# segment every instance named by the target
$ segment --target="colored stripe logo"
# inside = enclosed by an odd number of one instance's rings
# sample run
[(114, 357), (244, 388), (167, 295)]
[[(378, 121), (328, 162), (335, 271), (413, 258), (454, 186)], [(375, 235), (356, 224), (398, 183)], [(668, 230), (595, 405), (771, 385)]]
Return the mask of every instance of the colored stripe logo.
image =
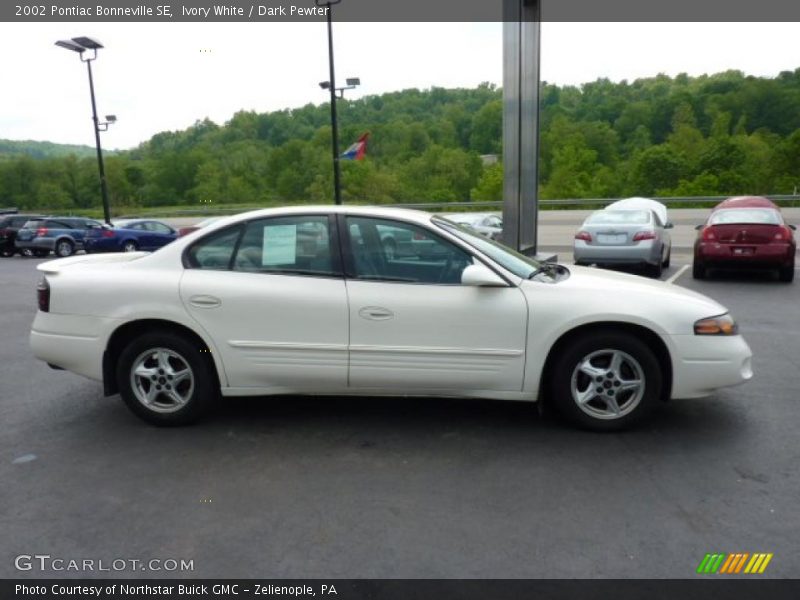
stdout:
[(699, 574), (763, 574), (773, 557), (773, 553), (733, 553), (729, 554), (721, 553), (715, 553), (713, 554), (706, 554), (695, 571)]

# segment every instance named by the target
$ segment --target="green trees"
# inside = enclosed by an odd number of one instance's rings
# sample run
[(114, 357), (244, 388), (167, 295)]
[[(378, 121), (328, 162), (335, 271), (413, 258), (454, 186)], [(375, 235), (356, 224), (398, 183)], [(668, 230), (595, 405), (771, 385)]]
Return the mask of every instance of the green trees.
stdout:
[[(736, 70), (697, 77), (657, 75), (651, 78), (616, 83), (603, 79), (579, 87), (542, 84), (540, 136), (540, 189), (543, 198), (793, 193), (800, 184), (800, 73), (800, 68), (771, 79), (750, 77)], [(105, 155), (112, 210), (118, 213), (138, 207), (181, 205), (203, 207), (231, 204), (263, 205), (333, 201), (328, 105), (311, 105), (264, 114), (241, 110), (222, 126), (205, 119), (182, 131), (159, 133), (135, 149)], [(368, 130), (371, 134), (365, 161), (341, 161), (344, 201), (365, 203), (440, 202), (502, 199), (502, 163), (482, 165), (479, 155), (502, 153), (502, 92), (487, 82), (474, 89), (413, 89), (339, 102), (341, 145), (343, 149)], [(100, 206), (97, 166), (90, 148), (0, 140), (0, 206), (60, 211)]]

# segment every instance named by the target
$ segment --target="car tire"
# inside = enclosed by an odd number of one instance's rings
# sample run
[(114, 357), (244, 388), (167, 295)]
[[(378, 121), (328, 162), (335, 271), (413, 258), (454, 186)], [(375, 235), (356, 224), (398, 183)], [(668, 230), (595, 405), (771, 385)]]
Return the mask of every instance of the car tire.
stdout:
[(663, 266), (661, 262), (657, 263), (659, 264), (653, 265), (649, 265), (651, 264), (646, 265), (645, 270), (646, 274), (650, 277), (655, 279), (659, 279), (662, 275), (663, 271)]
[(59, 258), (63, 258), (71, 256), (75, 251), (75, 247), (74, 243), (69, 240), (63, 239), (57, 241), (54, 248), (54, 252)]
[(584, 335), (566, 345), (555, 359), (548, 387), (549, 399), (562, 416), (582, 428), (595, 431), (615, 431), (627, 428), (639, 422), (651, 413), (661, 398), (663, 379), (661, 367), (653, 351), (643, 342), (632, 334), (603, 330)]
[(138, 250), (138, 246), (136, 242), (132, 240), (130, 240), (123, 243), (122, 247), (122, 251), (125, 252), (134, 252)]
[(120, 354), (116, 371), (117, 383), (122, 399), (134, 413), (148, 423), (160, 426), (178, 426), (195, 422), (209, 410), (219, 395), (219, 386), (214, 375), (214, 367), (207, 352), (196, 343), (178, 333), (144, 333), (131, 341)]
[(780, 281), (786, 283), (790, 283), (794, 280), (795, 270), (795, 265), (793, 264), (787, 267), (780, 267), (778, 273)]
[(0, 252), (0, 256), (7, 258), (12, 257), (13, 257), (15, 253), (14, 249), (3, 248)]
[(665, 260), (664, 260), (662, 265), (664, 269), (668, 269), (670, 267), (671, 261), (671, 248), (672, 247), (668, 248)]
[(695, 260), (692, 266), (692, 275), (694, 279), (702, 280), (706, 278), (707, 274), (707, 270), (705, 265), (699, 261)]

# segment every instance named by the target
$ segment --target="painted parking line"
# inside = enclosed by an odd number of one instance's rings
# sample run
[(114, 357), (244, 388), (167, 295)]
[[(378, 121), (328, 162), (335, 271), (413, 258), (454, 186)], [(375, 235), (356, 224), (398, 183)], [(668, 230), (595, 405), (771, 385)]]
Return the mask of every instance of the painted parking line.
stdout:
[(678, 271), (665, 281), (667, 282), (665, 283), (674, 283), (687, 269), (688, 271), (689, 265), (687, 264), (681, 267)]

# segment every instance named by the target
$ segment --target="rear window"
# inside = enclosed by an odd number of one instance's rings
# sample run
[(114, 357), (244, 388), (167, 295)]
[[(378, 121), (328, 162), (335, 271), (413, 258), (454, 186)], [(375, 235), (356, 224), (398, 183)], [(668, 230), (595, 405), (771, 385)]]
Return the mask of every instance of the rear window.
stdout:
[(779, 225), (783, 222), (780, 215), (776, 210), (765, 208), (738, 208), (736, 209), (724, 209), (716, 211), (712, 214), (709, 220), (709, 225), (738, 224), (756, 224)]
[(587, 224), (632, 224), (636, 225), (643, 224), (648, 224), (650, 221), (650, 216), (647, 210), (622, 210), (618, 211), (612, 210), (604, 210), (593, 213), (586, 221)]

